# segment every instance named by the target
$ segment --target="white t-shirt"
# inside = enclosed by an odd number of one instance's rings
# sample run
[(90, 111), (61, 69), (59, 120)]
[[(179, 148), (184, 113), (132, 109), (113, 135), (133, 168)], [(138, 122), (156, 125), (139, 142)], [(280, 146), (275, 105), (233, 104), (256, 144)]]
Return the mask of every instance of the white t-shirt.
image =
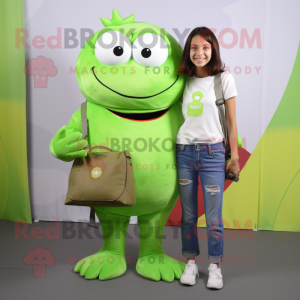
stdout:
[[(218, 109), (215, 103), (216, 99), (214, 88), (214, 76), (209, 76), (204, 78), (200, 78), (193, 76), (187, 76), (185, 88), (183, 94), (183, 99), (182, 110), (185, 121), (178, 131), (176, 143), (181, 144), (210, 143), (216, 143), (221, 142), (224, 138), (219, 118)], [(221, 78), (223, 89), (223, 94), (225, 100), (238, 95), (236, 90), (234, 78), (231, 73), (222, 72)]]

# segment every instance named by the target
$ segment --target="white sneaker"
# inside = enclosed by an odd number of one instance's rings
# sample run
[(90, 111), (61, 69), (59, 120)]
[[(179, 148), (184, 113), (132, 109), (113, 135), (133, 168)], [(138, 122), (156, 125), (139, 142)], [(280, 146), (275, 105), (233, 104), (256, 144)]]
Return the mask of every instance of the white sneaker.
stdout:
[(196, 274), (199, 278), (198, 268), (196, 262), (193, 260), (189, 260), (185, 267), (185, 269), (180, 279), (180, 281), (182, 284), (189, 285), (194, 285), (196, 281)]
[(208, 288), (221, 289), (223, 286), (223, 282), (222, 277), (221, 270), (220, 266), (219, 269), (216, 264), (210, 263), (209, 267), (208, 268), (209, 272), (209, 276), (207, 286)]

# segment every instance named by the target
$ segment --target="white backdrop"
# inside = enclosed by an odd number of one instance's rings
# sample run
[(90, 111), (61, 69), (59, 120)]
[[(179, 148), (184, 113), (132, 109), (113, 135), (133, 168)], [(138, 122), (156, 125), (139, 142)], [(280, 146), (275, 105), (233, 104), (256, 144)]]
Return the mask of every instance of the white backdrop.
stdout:
[[(24, 26), (26, 37), (26, 62), (41, 56), (52, 61), (58, 72), (54, 77), (49, 74), (47, 78), (32, 74), (27, 74), (27, 108), (29, 179), (31, 200), (34, 220), (88, 221), (89, 208), (64, 206), (71, 163), (62, 162), (53, 157), (48, 150), (49, 142), (61, 126), (66, 125), (74, 112), (79, 108), (81, 103), (85, 100), (79, 89), (75, 75), (70, 70), (75, 68), (76, 60), (82, 46), (81, 32), (97, 31), (103, 28), (100, 17), (111, 18), (113, 8), (117, 9), (123, 18), (135, 13), (135, 21), (143, 21), (157, 25), (167, 30), (183, 45), (190, 31), (195, 27), (204, 26), (214, 29), (220, 44), (222, 60), (234, 77), (238, 94), (236, 98), (236, 117), (239, 135), (243, 138), (246, 150), (252, 153), (273, 115), (281, 99), (290, 76), (295, 59), (300, 36), (300, 1), (258, 0), (227, 0), (211, 1), (193, 0), (181, 2), (154, 0), (147, 6), (142, 1), (132, 0), (123, 1), (75, 0), (24, 0)], [(76, 33), (75, 44), (68, 40), (65, 32)], [(132, 218), (131, 223), (135, 223), (136, 219)], [(16, 37), (16, 42), (20, 40)]]

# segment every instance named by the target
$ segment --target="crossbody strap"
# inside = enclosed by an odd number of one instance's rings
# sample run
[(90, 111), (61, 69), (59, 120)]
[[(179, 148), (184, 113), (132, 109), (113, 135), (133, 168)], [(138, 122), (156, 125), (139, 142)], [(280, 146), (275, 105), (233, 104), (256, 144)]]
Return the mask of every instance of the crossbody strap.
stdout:
[(221, 124), (222, 129), (225, 140), (224, 141), (225, 149), (227, 148), (228, 140), (228, 134), (226, 122), (225, 109), (225, 102), (224, 98), (222, 85), (221, 76), (222, 73), (220, 73), (214, 76), (214, 89), (216, 97), (216, 102), (215, 102), (217, 106), (219, 115), (219, 119)]
[[(87, 102), (86, 101), (81, 104), (81, 115), (82, 133), (82, 138), (87, 140), (88, 128), (88, 123), (86, 115)], [(95, 221), (95, 211), (93, 207), (91, 207), (90, 214), (90, 221), (88, 225), (92, 227), (98, 228)], [(87, 149), (88, 147), (88, 143), (87, 146), (83, 149)]]
[[(82, 132), (82, 138), (87, 140), (88, 128), (88, 123), (86, 115), (87, 102), (86, 101), (81, 104), (81, 116)], [(83, 149), (87, 149), (88, 147), (88, 143), (87, 146)]]

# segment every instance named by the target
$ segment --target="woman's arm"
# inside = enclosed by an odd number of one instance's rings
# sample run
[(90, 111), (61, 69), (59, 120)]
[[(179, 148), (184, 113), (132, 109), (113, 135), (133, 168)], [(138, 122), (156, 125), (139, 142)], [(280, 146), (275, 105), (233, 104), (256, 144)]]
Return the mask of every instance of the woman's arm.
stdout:
[(230, 98), (225, 101), (226, 121), (227, 128), (228, 132), (228, 138), (230, 143), (231, 149), (231, 159), (238, 159), (238, 141), (237, 137), (238, 137), (236, 121), (235, 114), (235, 97), (231, 97), (233, 98)]
[(230, 168), (236, 177), (237, 177), (239, 173), (239, 166), (238, 162), (239, 158), (238, 153), (238, 137), (236, 121), (235, 112), (235, 97), (233, 97), (226, 100), (225, 100), (226, 122), (228, 133), (228, 138), (230, 143), (231, 149), (231, 156), (230, 163), (228, 163), (228, 171)]

